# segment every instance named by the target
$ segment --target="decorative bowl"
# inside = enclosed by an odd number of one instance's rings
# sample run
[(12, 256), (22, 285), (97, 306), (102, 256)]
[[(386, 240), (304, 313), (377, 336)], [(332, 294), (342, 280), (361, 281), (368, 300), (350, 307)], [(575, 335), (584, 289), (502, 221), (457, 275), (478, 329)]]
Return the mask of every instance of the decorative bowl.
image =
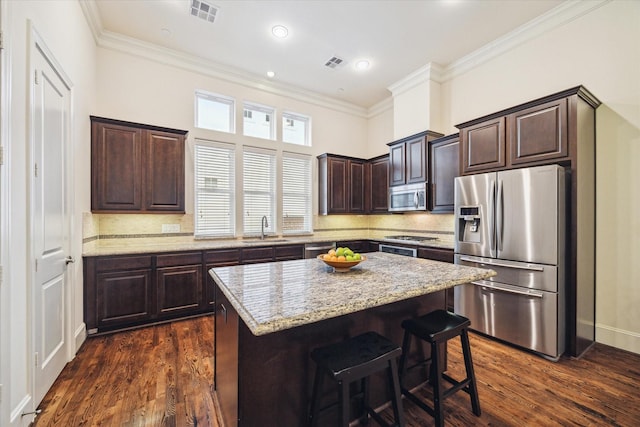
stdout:
[(334, 268), (334, 272), (347, 272), (353, 267), (366, 260), (366, 256), (362, 255), (360, 260), (354, 261), (332, 261), (323, 259), (324, 254), (322, 254), (317, 256), (317, 259), (321, 260), (326, 264)]

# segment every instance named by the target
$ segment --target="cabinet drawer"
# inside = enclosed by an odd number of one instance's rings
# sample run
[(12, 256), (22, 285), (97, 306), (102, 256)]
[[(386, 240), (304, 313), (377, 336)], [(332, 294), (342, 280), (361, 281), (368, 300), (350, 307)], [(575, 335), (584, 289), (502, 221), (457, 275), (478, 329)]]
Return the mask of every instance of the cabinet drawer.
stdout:
[(202, 255), (199, 251), (195, 253), (179, 253), (162, 255), (158, 255), (156, 261), (157, 267), (180, 266), (188, 265), (201, 264), (202, 262)]
[(128, 256), (122, 257), (118, 256), (110, 257), (101, 257), (96, 260), (96, 270), (100, 272), (105, 271), (124, 270), (135, 269), (150, 268), (152, 264), (152, 256)]
[(275, 249), (275, 260), (278, 261), (283, 260), (287, 260), (302, 259), (304, 256), (304, 245), (288, 245), (286, 246), (275, 246), (274, 251)]
[(254, 248), (246, 248), (242, 249), (242, 263), (249, 263), (266, 262), (273, 261), (274, 257), (274, 252), (273, 247), (258, 247)]
[(209, 251), (204, 253), (204, 262), (213, 266), (229, 265), (240, 264), (241, 254), (240, 249), (225, 249), (221, 250)]
[(420, 258), (433, 260), (451, 263), (454, 261), (454, 257), (453, 250), (433, 248), (418, 248), (418, 257)]

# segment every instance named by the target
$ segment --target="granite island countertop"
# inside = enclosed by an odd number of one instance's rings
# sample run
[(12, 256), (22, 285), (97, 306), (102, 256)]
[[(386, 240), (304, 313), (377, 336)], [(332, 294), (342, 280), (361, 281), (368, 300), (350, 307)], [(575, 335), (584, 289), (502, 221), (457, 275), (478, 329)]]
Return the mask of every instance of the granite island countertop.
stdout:
[(496, 271), (378, 252), (364, 254), (368, 259), (345, 273), (338, 273), (318, 259), (310, 259), (212, 268), (209, 273), (251, 332), (258, 336), (280, 331), (439, 291), (461, 284), (494, 276)]

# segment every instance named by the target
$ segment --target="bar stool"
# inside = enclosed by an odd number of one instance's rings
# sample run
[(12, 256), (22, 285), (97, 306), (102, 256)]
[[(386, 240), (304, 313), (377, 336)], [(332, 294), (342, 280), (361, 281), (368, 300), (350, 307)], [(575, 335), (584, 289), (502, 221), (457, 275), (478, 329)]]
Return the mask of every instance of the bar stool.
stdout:
[[(390, 426), (369, 405), (369, 375), (386, 369), (393, 394), (392, 403), (396, 426), (404, 427), (404, 417), (402, 407), (398, 371), (396, 364), (401, 352), (401, 348), (382, 336), (374, 332), (368, 332), (342, 342), (315, 349), (311, 353), (311, 358), (316, 362), (316, 370), (312, 394), (309, 421), (309, 425), (313, 427), (318, 426), (319, 406), (319, 394), (322, 389), (324, 377), (328, 374), (338, 385), (338, 404), (340, 411), (340, 426), (348, 427), (350, 416), (349, 412), (351, 398), (362, 396), (364, 413), (360, 420), (363, 424), (367, 424), (369, 415), (383, 426)], [(350, 383), (361, 380), (361, 392), (354, 396), (349, 395)], [(322, 409), (323, 411), (335, 405), (334, 404)]]
[[(469, 394), (471, 398), (472, 411), (476, 416), (480, 416), (481, 412), (468, 337), (468, 328), (471, 322), (466, 317), (443, 310), (436, 310), (423, 316), (402, 321), (401, 327), (405, 330), (403, 341), (402, 352), (399, 369), (402, 392), (409, 400), (434, 417), (436, 426), (444, 426), (443, 401), (459, 390), (463, 390)], [(460, 335), (466, 373), (466, 378), (459, 382), (444, 373), (444, 361), (440, 359), (439, 350), (440, 346), (456, 336)], [(433, 388), (433, 408), (428, 406), (412, 392), (405, 388), (405, 381), (408, 370), (422, 366), (430, 364), (429, 382)], [(407, 366), (411, 341), (414, 336), (431, 344), (431, 357), (421, 361), (410, 367)], [(453, 386), (445, 390), (442, 379), (450, 383)]]

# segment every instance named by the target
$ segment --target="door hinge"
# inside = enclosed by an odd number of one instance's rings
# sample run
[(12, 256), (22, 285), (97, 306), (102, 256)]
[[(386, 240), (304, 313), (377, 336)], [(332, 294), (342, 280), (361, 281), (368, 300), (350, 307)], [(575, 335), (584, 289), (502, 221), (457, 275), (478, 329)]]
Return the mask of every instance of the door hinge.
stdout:
[(37, 273), (38, 269), (38, 260), (36, 257), (35, 262), (35, 270)]
[(34, 70), (34, 82), (37, 86), (39, 83), (39, 77), (38, 70)]
[(0, 403), (2, 400), (2, 392), (3, 386), (4, 385), (0, 384)]
[(34, 173), (35, 177), (38, 177), (38, 165), (36, 162), (34, 165)]
[(4, 147), (2, 146), (0, 146), (0, 165), (3, 165), (4, 163)]
[(36, 369), (38, 367), (39, 359), (38, 361), (39, 357), (39, 353), (37, 352), (34, 353), (35, 365)]
[(3, 31), (0, 31), (0, 50), (4, 49), (4, 42)]

